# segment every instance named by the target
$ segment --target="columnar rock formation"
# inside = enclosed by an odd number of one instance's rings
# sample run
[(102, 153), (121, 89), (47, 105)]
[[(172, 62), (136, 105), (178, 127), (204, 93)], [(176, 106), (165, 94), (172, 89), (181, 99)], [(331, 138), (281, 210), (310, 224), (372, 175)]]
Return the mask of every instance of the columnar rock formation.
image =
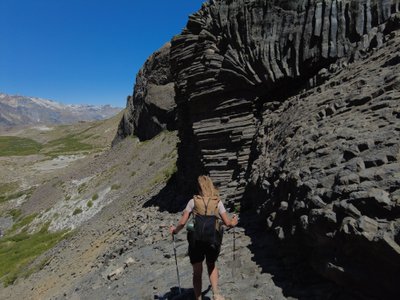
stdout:
[(167, 43), (160, 49), (151, 55), (147, 60), (137, 75), (133, 95), (128, 97), (126, 111), (120, 123), (117, 135), (114, 143), (120, 139), (130, 135), (136, 135), (142, 140), (150, 139), (165, 129), (174, 129), (176, 124), (175, 119), (175, 105), (174, 98), (175, 94), (170, 69), (169, 57), (170, 53), (170, 43)]
[(339, 283), (365, 288), (368, 293), (395, 295), (399, 290), (396, 282), (400, 268), (400, 197), (399, 82), (400, 61), (399, 56), (400, 0), (331, 1), (327, 0), (314, 1), (220, 0), (204, 4), (201, 10), (190, 17), (186, 29), (172, 40), (171, 57), (172, 72), (175, 79), (179, 134), (180, 138), (178, 166), (181, 185), (191, 189), (196, 176), (201, 173), (209, 173), (219, 187), (224, 198), (231, 204), (241, 200), (242, 206), (254, 206), (265, 216), (267, 224), (284, 241), (295, 241), (319, 272)]
[[(243, 192), (247, 183), (246, 179), (252, 164), (251, 148), (262, 117), (263, 104), (275, 101), (281, 102), (300, 88), (316, 85), (318, 71), (341, 58), (345, 61), (353, 60), (366, 50), (381, 46), (384, 38), (385, 24), (391, 14), (399, 9), (399, 1), (275, 1), (278, 6), (267, 0), (247, 1), (212, 1), (195, 14), (190, 17), (186, 29), (172, 41), (171, 60), (173, 73), (175, 77), (177, 94), (176, 98), (181, 124), (180, 131), (182, 142), (180, 150), (180, 169), (188, 181), (192, 182), (191, 175), (205, 171), (211, 174), (221, 187), (222, 192), (229, 198), (235, 198)], [(193, 159), (199, 160), (197, 172), (193, 172)]]

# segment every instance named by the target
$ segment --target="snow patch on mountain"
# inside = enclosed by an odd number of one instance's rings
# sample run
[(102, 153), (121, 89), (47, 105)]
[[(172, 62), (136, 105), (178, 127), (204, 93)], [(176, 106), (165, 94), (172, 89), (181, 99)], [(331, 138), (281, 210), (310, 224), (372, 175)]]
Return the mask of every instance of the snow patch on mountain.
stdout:
[(35, 97), (29, 97), (17, 95), (8, 95), (0, 92), (0, 126), (30, 125), (41, 124), (69, 124), (81, 121), (89, 121), (106, 119), (112, 117), (123, 109), (109, 105), (103, 105), (99, 106), (91, 105), (81, 105), (71, 104), (67, 105), (51, 100)]

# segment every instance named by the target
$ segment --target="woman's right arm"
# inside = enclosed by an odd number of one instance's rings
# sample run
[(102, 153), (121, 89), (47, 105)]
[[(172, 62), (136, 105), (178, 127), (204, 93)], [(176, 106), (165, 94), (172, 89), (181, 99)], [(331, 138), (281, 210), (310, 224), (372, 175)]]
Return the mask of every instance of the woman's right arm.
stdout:
[(173, 234), (177, 234), (179, 231), (183, 229), (186, 223), (189, 218), (190, 214), (188, 211), (184, 210), (184, 211), (179, 221), (177, 226), (176, 227), (171, 225), (170, 228), (170, 232), (173, 236)]
[(224, 212), (220, 214), (220, 215), (225, 225), (229, 227), (235, 227), (238, 223), (238, 218), (236, 214), (233, 214), (232, 218), (229, 218), (229, 217), (226, 212)]

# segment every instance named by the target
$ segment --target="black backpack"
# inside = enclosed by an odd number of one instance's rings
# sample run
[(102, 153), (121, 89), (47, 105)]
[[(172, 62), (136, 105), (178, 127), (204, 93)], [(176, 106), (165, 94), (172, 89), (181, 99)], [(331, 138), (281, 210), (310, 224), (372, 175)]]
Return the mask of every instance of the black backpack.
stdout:
[(201, 242), (206, 243), (215, 247), (220, 247), (222, 241), (223, 233), (219, 215), (218, 208), (219, 198), (215, 197), (207, 197), (195, 196), (194, 199), (193, 219), (194, 223), (194, 229), (190, 238), (189, 241), (194, 246), (196, 242), (200, 241)]

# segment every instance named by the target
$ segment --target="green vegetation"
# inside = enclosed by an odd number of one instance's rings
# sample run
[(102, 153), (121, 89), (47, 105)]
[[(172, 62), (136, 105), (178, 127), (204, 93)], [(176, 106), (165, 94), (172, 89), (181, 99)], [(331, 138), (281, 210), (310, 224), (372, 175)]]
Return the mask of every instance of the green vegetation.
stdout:
[(172, 177), (172, 175), (176, 173), (177, 171), (177, 167), (175, 162), (162, 171), (163, 177), (164, 175), (164, 180), (167, 180)]
[(0, 196), (0, 203), (5, 202), (9, 200), (15, 199), (20, 197), (26, 194), (28, 192), (26, 191), (20, 191), (18, 192), (17, 192), (13, 194), (5, 196)]
[(169, 165), (163, 169), (158, 173), (156, 175), (152, 180), (150, 184), (150, 186), (154, 186), (162, 182), (165, 182), (171, 178), (174, 173), (176, 173), (177, 169), (175, 161), (174, 163)]
[(0, 136), (0, 156), (23, 156), (27, 155), (38, 154), (42, 148), (41, 144), (31, 139), (11, 136)]
[(90, 199), (87, 203), (87, 207), (91, 208), (93, 205), (93, 203)]
[(71, 199), (71, 195), (67, 195), (65, 198), (66, 202), (67, 201)]
[[(36, 270), (29, 269), (26, 271), (29, 264), (38, 256), (52, 247), (61, 240), (67, 236), (65, 231), (54, 233), (48, 232), (48, 224), (45, 224), (39, 232), (33, 234), (29, 234), (25, 232), (10, 236), (3, 237), (0, 241), (0, 276), (5, 286), (13, 284), (16, 279), (21, 276), (28, 276)], [(46, 263), (42, 261), (38, 266), (42, 268)]]
[(2, 194), (6, 194), (10, 193), (14, 191), (18, 188), (18, 184), (15, 182), (11, 182), (7, 183), (0, 183), (0, 195)]
[(82, 138), (77, 135), (70, 134), (65, 137), (53, 140), (45, 144), (46, 150), (46, 154), (52, 156), (56, 156), (68, 154), (76, 152), (80, 152), (93, 150), (93, 146), (88, 144), (81, 141)]
[(82, 213), (82, 209), (81, 208), (77, 208), (73, 211), (73, 215), (76, 215)]
[(119, 184), (114, 184), (111, 186), (111, 190), (117, 190), (122, 186)]
[(85, 190), (87, 186), (86, 183), (83, 183), (79, 185), (78, 189), (78, 193), (80, 194)]
[(136, 172), (134, 171), (132, 171), (130, 175), (132, 177), (136, 175)]
[(9, 232), (10, 233), (16, 232), (19, 229), (25, 227), (25, 226), (30, 224), (35, 218), (37, 215), (37, 213), (35, 213), (27, 216), (15, 223), (13, 225)]
[(20, 209), (11, 209), (8, 213), (13, 219), (14, 221), (18, 219), (21, 215), (22, 213)]
[(152, 161), (149, 163), (149, 166), (155, 165), (153, 164), (156, 162)]
[(94, 201), (98, 199), (99, 197), (97, 193), (95, 193), (94, 195), (93, 193), (92, 200)]
[(8, 201), (14, 199), (18, 198), (24, 195), (30, 196), (32, 194), (33, 190), (32, 188), (27, 190), (18, 191), (19, 186), (16, 182), (12, 182), (10, 183), (0, 183), (0, 203)]

